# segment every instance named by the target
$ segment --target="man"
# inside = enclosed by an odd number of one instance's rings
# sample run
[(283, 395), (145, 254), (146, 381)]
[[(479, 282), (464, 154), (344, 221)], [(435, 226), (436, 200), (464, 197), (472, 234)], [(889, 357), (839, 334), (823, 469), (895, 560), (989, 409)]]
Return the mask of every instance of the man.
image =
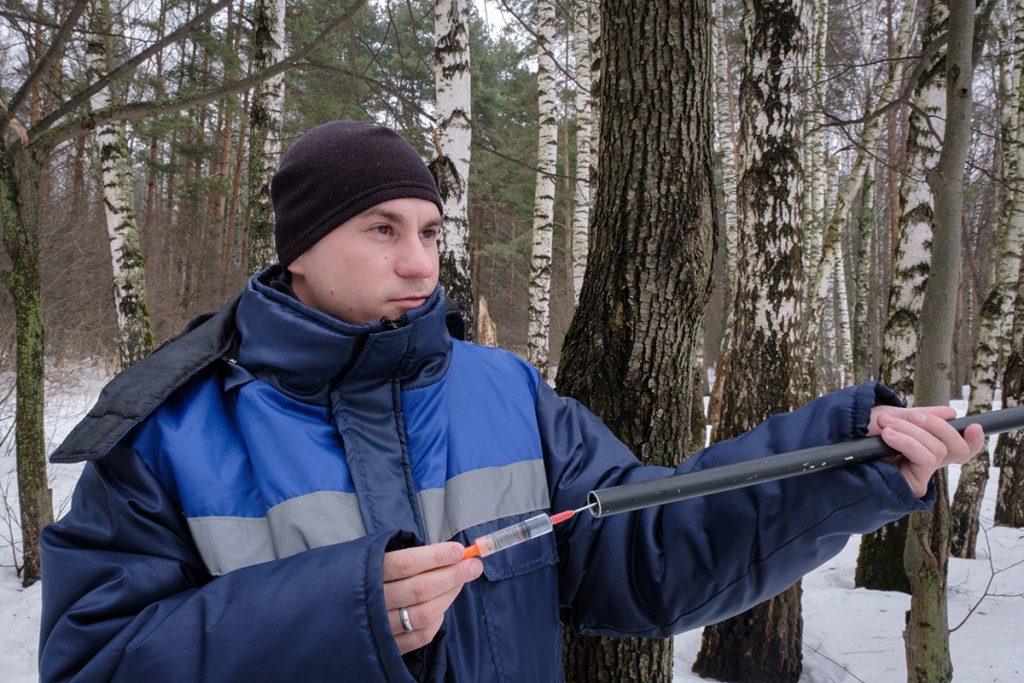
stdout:
[(331, 121), (308, 132), (286, 154), (272, 186), (280, 263), (252, 277), (238, 298), (112, 381), (95, 407), (53, 456), (56, 461), (88, 460), (68, 516), (42, 533), (44, 584), (40, 668), (42, 680), (296, 680), (559, 681), (561, 676), (559, 621), (589, 634), (663, 636), (732, 615), (784, 589), (843, 547), (848, 537), (928, 506), (927, 481), (938, 466), (965, 460), (983, 444), (977, 425), (961, 436), (943, 420), (953, 416), (947, 408), (900, 409), (891, 391), (869, 383), (825, 397), (689, 459), (677, 472), (876, 433), (905, 456), (896, 462), (856, 466), (604, 519), (581, 515), (550, 534), (484, 559), (460, 559), (472, 539), (539, 513), (581, 507), (592, 489), (669, 475), (669, 468), (643, 467), (581, 404), (558, 397), (530, 366), (509, 353), (453, 340), (462, 324), (437, 284), (441, 200), (419, 156), (392, 131), (365, 123)]

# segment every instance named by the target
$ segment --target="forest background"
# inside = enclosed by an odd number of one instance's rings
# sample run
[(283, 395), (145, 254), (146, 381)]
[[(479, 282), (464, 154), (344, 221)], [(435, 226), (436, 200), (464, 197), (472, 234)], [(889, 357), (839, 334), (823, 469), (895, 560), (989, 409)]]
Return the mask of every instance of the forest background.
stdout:
[[(1021, 77), (1024, 36), (1022, 2), (1000, 0), (969, 4), (966, 139), (953, 192), (934, 192), (946, 125), (947, 47), (966, 20), (950, 21), (958, 3), (791, 0), (768, 10), (757, 2), (683, 3), (588, 3), (581, 0), (501, 0), (475, 4), (421, 0), (338, 3), (288, 0), (29, 2), (5, 0), (0, 8), (0, 98), (4, 131), (4, 290), (0, 290), (0, 372), (14, 372), (19, 345), (38, 335), (49, 368), (90, 358), (121, 367), (235, 293), (250, 272), (265, 262), (265, 168), (305, 130), (328, 119), (356, 117), (394, 127), (443, 173), (443, 92), (439, 24), (453, 6), (472, 59), (464, 94), (473, 155), (464, 178), (465, 247), (451, 277), (468, 281), (475, 336), (527, 356), (569, 393), (584, 387), (563, 348), (575, 312), (583, 286), (578, 263), (592, 249), (642, 272), (642, 251), (698, 239), (677, 223), (694, 222), (716, 246), (696, 244), (708, 276), (694, 287), (701, 311), (665, 374), (712, 397), (709, 421), (725, 436), (729, 377), (745, 377), (729, 358), (752, 354), (741, 311), (749, 283), (770, 283), (793, 298), (795, 313), (761, 298), (763, 314), (801, 341), (776, 355), (796, 359), (780, 384), (789, 402), (868, 378), (882, 378), (910, 399), (928, 273), (956, 275), (940, 297), (953, 307), (939, 401), (972, 386), (971, 410), (985, 410), (1001, 386), (1015, 387), (1012, 373), (1021, 333), (1012, 313), (1018, 285), (1021, 218)], [(665, 114), (701, 122), (691, 166), (709, 177), (705, 217), (646, 214), (649, 243), (600, 247), (600, 232), (615, 208), (630, 215), (632, 197), (602, 195), (602, 143), (620, 134), (615, 121), (644, 118), (634, 102), (617, 101), (602, 66), (622, 35), (647, 12), (690, 26), (696, 71), (708, 75), (697, 110)], [(957, 196), (955, 266), (934, 267), (930, 249), (940, 203)], [(789, 217), (756, 208), (751, 149), (774, 149), (775, 171), (761, 179), (779, 192)], [(764, 141), (779, 132), (759, 130), (755, 86), (766, 71), (783, 104), (760, 102), (761, 112), (787, 111), (775, 149)], [(795, 669), (776, 640), (764, 638), (764, 655), (747, 653), (745, 666), (768, 666), (784, 681)], [(42, 328), (29, 326), (20, 263), (36, 258)], [(973, 556), (978, 500), (961, 503), (961, 539), (952, 552)], [(1020, 526), (1020, 486), (1007, 474), (1004, 522)], [(124, 316), (134, 301), (148, 322), (132, 342)], [(897, 589), (912, 590), (902, 572), (903, 535), (897, 537), (899, 561), (879, 560), (884, 575), (898, 563)], [(283, 36), (267, 41), (266, 15), (274, 10), (285, 15)], [(283, 95), (268, 101), (263, 84), (272, 73), (283, 74)], [(892, 588), (865, 557), (863, 585)], [(731, 681), (750, 675), (705, 662), (707, 674)], [(1019, 447), (1008, 441), (1001, 457), (1004, 473), (1012, 474)], [(639, 33), (634, 49), (658, 54), (657, 35)], [(799, 630), (799, 602), (793, 622), (765, 625), (761, 633)], [(0, 395), (7, 402), (22, 394), (23, 371)], [(774, 240), (783, 260), (750, 256)], [(794, 278), (780, 283), (769, 264), (782, 262)], [(0, 433), (6, 451), (14, 448), (14, 422)], [(11, 212), (18, 203), (32, 206), (30, 221)], [(44, 144), (26, 165), (16, 153)], [(736, 660), (712, 635), (707, 647)], [(660, 87), (682, 89), (691, 83), (667, 78)], [(26, 557), (25, 582), (34, 580), (32, 557)], [(568, 659), (570, 676), (588, 665)], [(686, 188), (686, 175), (661, 178)], [(135, 228), (123, 235), (125, 210)], [(924, 680), (943, 679), (926, 667)]]

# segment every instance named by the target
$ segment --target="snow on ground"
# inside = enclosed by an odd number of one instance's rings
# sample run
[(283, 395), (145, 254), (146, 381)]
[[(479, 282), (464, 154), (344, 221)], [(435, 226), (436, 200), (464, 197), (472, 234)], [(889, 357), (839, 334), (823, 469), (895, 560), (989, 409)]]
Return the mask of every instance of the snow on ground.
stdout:
[[(905, 681), (902, 629), (910, 598), (904, 594), (853, 589), (853, 576), (859, 539), (854, 538), (838, 556), (804, 578), (804, 673), (801, 680), (810, 683)], [(988, 533), (980, 540), (977, 560), (950, 560), (950, 625), (966, 622), (950, 636), (955, 676), (958, 681), (1007, 683), (1024, 679), (1024, 660), (1017, 651), (1024, 612), (1024, 530), (992, 527), (998, 470), (993, 469), (982, 510), (982, 524)], [(40, 603), (40, 585), (23, 590), (14, 569), (12, 543), (21, 543), (9, 512), (17, 509), (14, 462), (9, 438), (3, 439), (11, 424), (13, 405), (0, 404), (0, 567), (0, 678), (11, 683), (35, 682)], [(83, 367), (54, 372), (61, 382), (48, 383), (46, 425), (48, 449), (53, 450), (92, 404), (109, 372), (101, 367)], [(677, 682), (702, 680), (689, 671), (700, 645), (700, 629), (677, 636), (673, 677)], [(65, 511), (81, 466), (49, 466), (56, 513)], [(13, 377), (0, 374), (0, 388), (10, 386)], [(951, 468), (951, 486), (955, 486), (959, 468)]]

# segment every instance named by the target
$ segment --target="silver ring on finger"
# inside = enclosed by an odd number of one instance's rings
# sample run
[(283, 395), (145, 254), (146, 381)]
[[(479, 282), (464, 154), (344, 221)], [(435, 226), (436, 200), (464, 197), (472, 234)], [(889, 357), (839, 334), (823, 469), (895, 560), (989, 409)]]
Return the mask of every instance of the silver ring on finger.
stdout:
[(414, 631), (408, 611), (404, 606), (398, 610), (398, 615), (402, 630), (405, 634)]

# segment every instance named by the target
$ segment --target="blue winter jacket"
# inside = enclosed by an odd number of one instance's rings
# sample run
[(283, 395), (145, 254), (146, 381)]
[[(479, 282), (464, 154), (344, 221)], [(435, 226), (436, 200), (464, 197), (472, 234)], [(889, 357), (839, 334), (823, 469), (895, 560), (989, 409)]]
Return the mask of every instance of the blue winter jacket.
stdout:
[[(851, 467), (602, 519), (581, 515), (550, 534), (484, 559), (484, 576), (464, 587), (432, 644), (403, 660), (394, 641), (383, 600), (382, 563), (386, 550), (452, 539), (462, 542), (538, 513), (580, 507), (590, 490), (674, 473), (669, 468), (645, 467), (579, 402), (558, 397), (529, 365), (509, 353), (452, 339), (446, 324), (446, 299), (440, 289), (402, 325), (351, 326), (306, 307), (283, 290), (281, 270), (273, 268), (251, 279), (240, 298), (113, 380), (90, 413), (52, 457), (56, 461), (88, 460), (68, 515), (42, 534), (43, 598), (40, 661), (41, 680), (278, 681), (562, 681), (559, 621), (584, 634), (662, 636), (723, 619), (783, 590), (840, 550), (849, 537), (924, 507), (894, 468), (883, 463)], [(742, 437), (714, 445), (682, 463), (679, 472), (862, 436), (875, 403), (898, 401), (887, 388), (870, 383), (842, 391), (767, 421)]]

